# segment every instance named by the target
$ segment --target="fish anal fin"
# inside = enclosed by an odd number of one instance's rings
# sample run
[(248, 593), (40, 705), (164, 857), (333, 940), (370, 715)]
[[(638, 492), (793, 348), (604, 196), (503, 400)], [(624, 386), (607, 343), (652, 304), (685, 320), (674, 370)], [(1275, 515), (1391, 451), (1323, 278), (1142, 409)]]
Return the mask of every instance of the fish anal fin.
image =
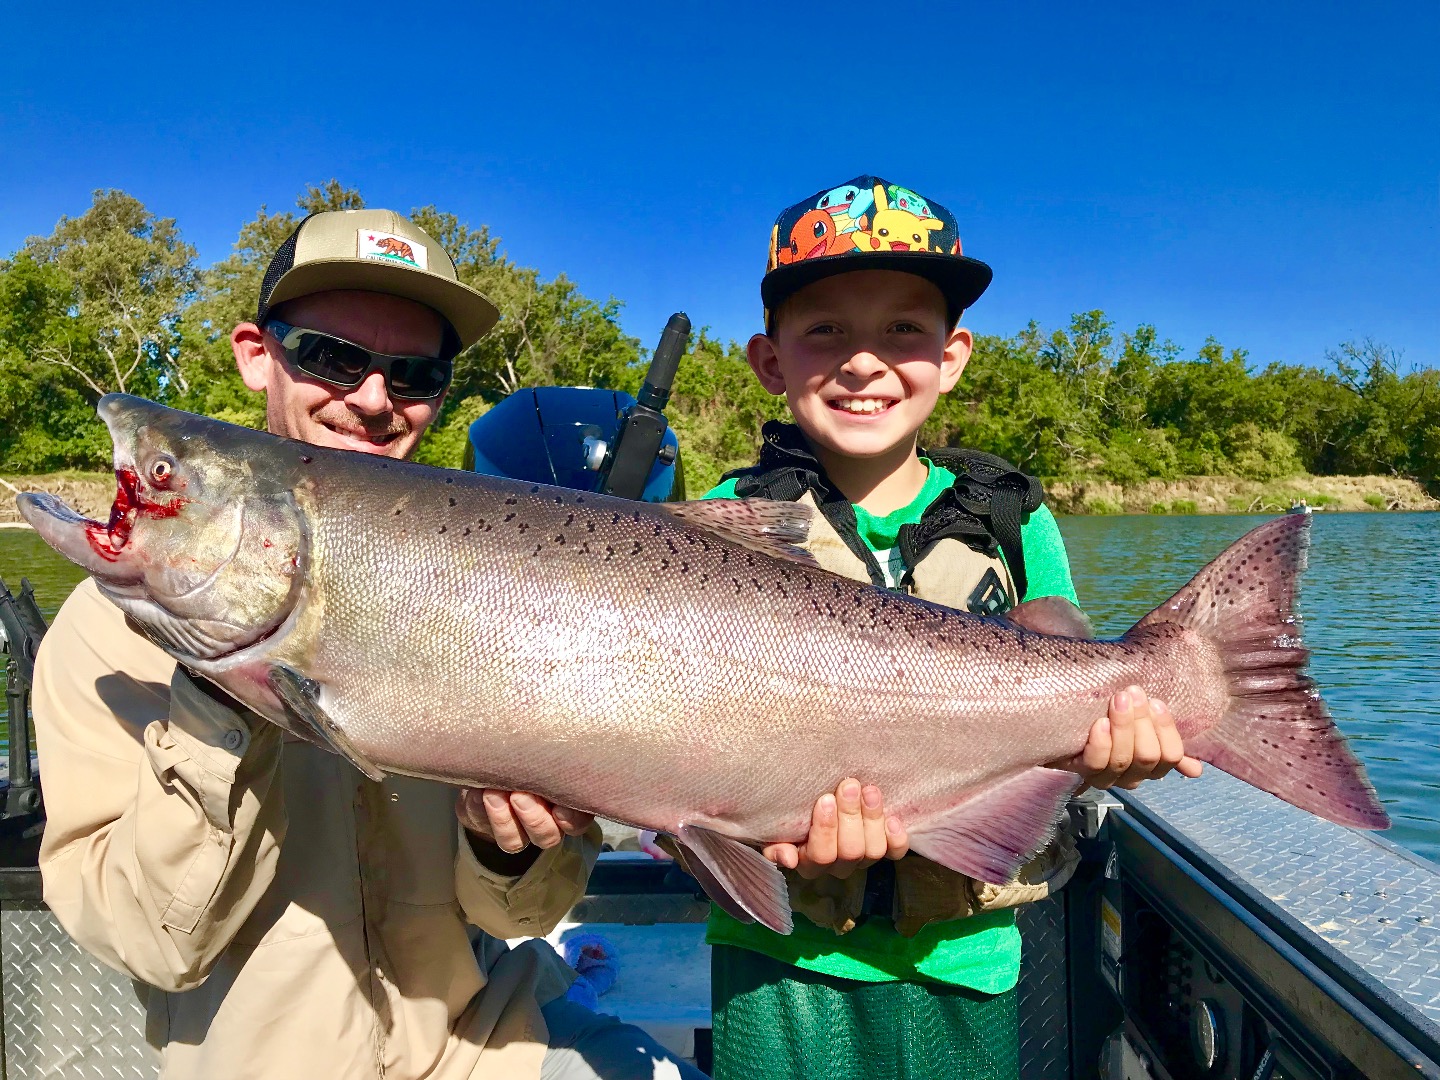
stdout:
[(663, 511), (679, 522), (706, 530), (732, 542), (770, 556), (814, 566), (818, 565), (812, 555), (802, 547), (808, 538), (812, 510), (802, 503), (762, 499), (710, 499), (663, 505)]
[(976, 880), (998, 884), (1011, 880), (1023, 864), (1052, 838), (1065, 802), (1081, 781), (1073, 773), (1034, 766), (969, 792), (962, 802), (909, 831), (910, 848), (923, 857)]
[(778, 868), (754, 848), (707, 828), (683, 823), (678, 831), (677, 840), (686, 849), (687, 863), (705, 890), (720, 907), (743, 921), (757, 921), (775, 932), (788, 935), (792, 932), (793, 922), (786, 883)]
[(382, 780), (385, 774), (355, 749), (343, 731), (319, 704), (320, 684), (300, 674), (286, 665), (277, 664), (272, 666), (267, 677), (268, 684), (280, 700), (292, 721), (313, 732), (324, 746), (349, 762), (370, 779), (376, 781)]
[(1047, 635), (1083, 639), (1094, 638), (1093, 627), (1088, 617), (1073, 603), (1066, 598), (1055, 596), (1045, 596), (1021, 604), (1001, 616), (1004, 620), (1028, 630)]

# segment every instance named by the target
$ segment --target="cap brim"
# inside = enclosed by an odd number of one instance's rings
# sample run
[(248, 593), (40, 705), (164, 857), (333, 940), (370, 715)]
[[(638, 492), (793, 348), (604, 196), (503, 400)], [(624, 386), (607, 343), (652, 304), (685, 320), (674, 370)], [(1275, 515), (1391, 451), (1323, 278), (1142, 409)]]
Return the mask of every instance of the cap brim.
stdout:
[(982, 295), (992, 280), (993, 271), (986, 263), (968, 257), (931, 252), (860, 252), (813, 258), (778, 267), (765, 275), (761, 285), (762, 300), (767, 311), (771, 311), (796, 291), (819, 280), (838, 274), (868, 269), (885, 269), (915, 274), (929, 280), (938, 287), (949, 305), (956, 311), (967, 309)]
[(452, 325), (463, 347), (470, 346), (492, 328), (499, 319), (499, 311), (488, 298), (470, 286), (400, 264), (375, 260), (335, 259), (307, 262), (293, 267), (280, 278), (269, 296), (267, 311), (286, 301), (324, 291), (352, 289), (393, 295), (413, 300), (437, 311)]

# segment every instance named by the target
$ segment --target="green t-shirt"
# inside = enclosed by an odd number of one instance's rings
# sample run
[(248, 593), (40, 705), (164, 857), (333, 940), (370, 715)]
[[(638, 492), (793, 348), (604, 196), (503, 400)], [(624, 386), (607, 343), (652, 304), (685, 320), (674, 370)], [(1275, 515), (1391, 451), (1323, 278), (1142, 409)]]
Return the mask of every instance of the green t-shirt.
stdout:
[[(989, 994), (1003, 993), (1018, 983), (1021, 940), (1011, 908), (958, 920), (927, 925), (912, 939), (899, 934), (889, 919), (872, 916), (843, 936), (796, 913), (793, 934), (784, 937), (760, 925), (742, 923), (712, 905), (706, 942), (746, 948), (804, 969), (859, 981), (928, 981), (967, 987)], [(891, 586), (902, 580), (905, 568), (896, 544), (901, 525), (918, 522), (928, 507), (957, 479), (952, 472), (922, 457), (928, 469), (926, 482), (912, 503), (880, 518), (855, 505), (858, 533), (874, 554)], [(1053, 595), (1077, 602), (1064, 545), (1054, 515), (1043, 505), (1023, 521), (1021, 533), (1027, 576), (1026, 600)], [(735, 498), (735, 480), (726, 480), (701, 498)]]

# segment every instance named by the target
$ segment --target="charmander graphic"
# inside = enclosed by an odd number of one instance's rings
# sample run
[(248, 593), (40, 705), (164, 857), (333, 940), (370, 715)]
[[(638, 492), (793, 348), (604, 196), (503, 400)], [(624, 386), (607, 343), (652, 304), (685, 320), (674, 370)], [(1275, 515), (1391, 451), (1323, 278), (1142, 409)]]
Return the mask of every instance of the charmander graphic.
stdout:
[(961, 246), (955, 219), (949, 211), (908, 188), (867, 174), (834, 188), (819, 191), (810, 199), (791, 207), (780, 216), (772, 230), (769, 269), (801, 263), (814, 259), (864, 253), (924, 252), (961, 255)]

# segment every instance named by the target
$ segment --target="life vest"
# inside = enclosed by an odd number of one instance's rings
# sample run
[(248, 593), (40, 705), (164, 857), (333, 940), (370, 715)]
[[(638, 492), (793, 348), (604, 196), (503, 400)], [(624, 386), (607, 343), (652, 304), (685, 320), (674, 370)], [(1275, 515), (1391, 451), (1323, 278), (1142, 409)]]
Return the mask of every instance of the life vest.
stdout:
[[(1027, 583), (1021, 529), (1025, 517), (1042, 505), (1042, 484), (996, 456), (968, 449), (920, 450), (920, 454), (958, 477), (914, 523), (901, 526), (897, 540), (906, 570), (899, 587), (921, 599), (982, 615), (999, 615), (1023, 601)], [(1023, 867), (1013, 882), (1000, 884), (979, 882), (913, 855), (898, 862), (884, 861), (842, 880), (827, 875), (811, 881), (784, 870), (793, 909), (843, 935), (869, 914), (892, 917), (898, 932), (911, 937), (925, 925), (1044, 899), (1068, 880), (1080, 860), (1073, 841), (1063, 828), (1049, 846)], [(852, 504), (833, 486), (797, 426), (770, 420), (763, 426), (761, 453), (757, 465), (727, 473), (723, 479), (736, 479), (736, 496), (804, 502), (816, 509), (805, 548), (825, 570), (886, 588), (885, 572), (860, 536)]]
[[(997, 456), (966, 449), (921, 450), (921, 455), (954, 473), (958, 479), (927, 508), (919, 521), (901, 526), (896, 542), (906, 569), (899, 588), (932, 602), (982, 615), (997, 615), (1017, 605), (1025, 596), (1026, 578), (1021, 528), (1025, 516), (1039, 508), (1044, 497), (1040, 483)], [(755, 466), (731, 472), (737, 496), (802, 502), (817, 509), (806, 548), (823, 568), (852, 579), (887, 586), (882, 567), (860, 536), (852, 503), (832, 484), (796, 425), (770, 421), (763, 426), (760, 459)]]

